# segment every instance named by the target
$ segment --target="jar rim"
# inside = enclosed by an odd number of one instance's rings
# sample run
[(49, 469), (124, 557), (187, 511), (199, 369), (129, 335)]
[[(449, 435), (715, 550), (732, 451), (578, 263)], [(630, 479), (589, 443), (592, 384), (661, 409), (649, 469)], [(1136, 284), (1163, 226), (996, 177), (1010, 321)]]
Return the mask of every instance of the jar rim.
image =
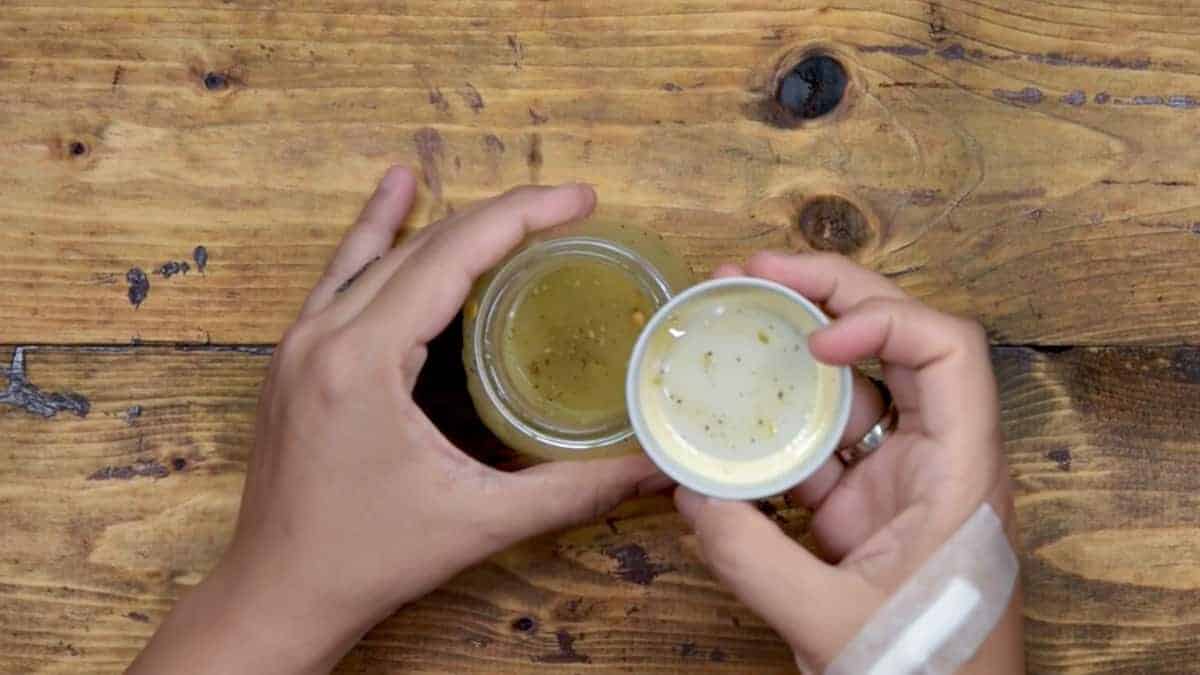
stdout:
[(672, 298), (671, 286), (661, 272), (645, 258), (630, 248), (610, 240), (588, 236), (569, 236), (538, 242), (527, 247), (502, 264), (493, 275), (484, 291), (475, 317), (472, 341), (474, 365), (485, 395), (507, 424), (522, 434), (538, 442), (561, 450), (576, 451), (590, 450), (625, 442), (635, 435), (627, 410), (622, 423), (610, 425), (599, 430), (570, 430), (539, 423), (534, 415), (523, 413), (515, 403), (517, 399), (512, 393), (495, 359), (489, 359), (489, 341), (501, 316), (498, 311), (507, 295), (518, 293), (527, 281), (535, 277), (537, 271), (566, 257), (588, 258), (617, 266), (634, 277), (653, 300), (655, 311)]

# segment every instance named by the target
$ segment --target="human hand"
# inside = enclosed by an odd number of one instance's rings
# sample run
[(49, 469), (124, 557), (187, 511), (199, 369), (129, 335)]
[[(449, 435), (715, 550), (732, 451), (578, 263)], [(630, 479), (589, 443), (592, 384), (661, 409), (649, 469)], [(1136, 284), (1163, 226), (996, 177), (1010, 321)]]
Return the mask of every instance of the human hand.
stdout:
[[(823, 362), (845, 366), (877, 356), (899, 414), (899, 425), (880, 449), (848, 469), (836, 456), (787, 496), (790, 502), (813, 510), (811, 529), (824, 561), (800, 547), (749, 504), (707, 498), (681, 487), (676, 491), (676, 505), (697, 533), (703, 555), (715, 574), (780, 633), (792, 648), (801, 670), (822, 671), (894, 592), (942, 545), (983, 502), (988, 502), (1012, 535), (1013, 504), (999, 426), (998, 398), (985, 334), (977, 324), (941, 313), (913, 300), (887, 279), (834, 255), (787, 256), (767, 253), (754, 256), (743, 269), (726, 265), (717, 275), (749, 274), (781, 282), (826, 307), (835, 320), (809, 338), (810, 353)], [(1019, 588), (1004, 619), (972, 663), (986, 664), (981, 673), (1021, 672)], [(853, 411), (842, 442), (847, 447), (859, 441), (884, 413), (879, 391), (866, 379), (856, 375)]]
[(326, 672), (370, 627), (404, 604), (430, 591), (466, 567), (527, 537), (595, 518), (632, 495), (663, 490), (671, 484), (644, 456), (546, 464), (508, 474), (482, 465), (451, 444), (412, 401), (412, 390), (426, 357), (426, 345), (454, 319), (475, 278), (501, 260), (527, 233), (588, 216), (595, 204), (594, 191), (585, 185), (519, 188), (465, 209), (392, 247), (413, 200), (416, 180), (406, 169), (392, 169), (383, 180), (276, 351), (260, 399), (255, 440), (234, 539), (215, 571), (174, 610), (130, 672)]

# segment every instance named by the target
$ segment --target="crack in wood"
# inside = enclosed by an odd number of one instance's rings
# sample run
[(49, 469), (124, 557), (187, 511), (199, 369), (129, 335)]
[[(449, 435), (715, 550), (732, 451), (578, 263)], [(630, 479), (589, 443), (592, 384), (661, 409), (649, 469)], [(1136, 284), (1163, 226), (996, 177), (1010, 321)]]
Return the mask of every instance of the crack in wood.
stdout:
[(70, 412), (81, 418), (86, 417), (90, 410), (90, 401), (84, 396), (74, 392), (59, 392), (47, 393), (28, 381), (25, 365), (25, 355), (26, 347), (15, 347), (10, 365), (6, 371), (7, 387), (0, 395), (0, 404), (13, 406), (35, 415), (45, 418), (52, 418), (60, 412)]

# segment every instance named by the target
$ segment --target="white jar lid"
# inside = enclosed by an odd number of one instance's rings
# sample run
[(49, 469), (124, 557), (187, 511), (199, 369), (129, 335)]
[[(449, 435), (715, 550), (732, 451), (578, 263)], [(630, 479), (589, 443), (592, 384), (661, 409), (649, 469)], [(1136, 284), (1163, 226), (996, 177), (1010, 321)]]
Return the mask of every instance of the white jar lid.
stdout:
[(632, 427), (645, 452), (665, 472), (679, 483), (701, 493), (724, 499), (757, 499), (785, 492), (814, 473), (836, 449), (850, 414), (853, 379), (849, 367), (824, 365), (808, 352), (807, 335), (830, 321), (816, 305), (787, 287), (764, 279), (733, 277), (704, 282), (675, 297), (652, 316), (635, 345), (626, 377), (626, 399)]

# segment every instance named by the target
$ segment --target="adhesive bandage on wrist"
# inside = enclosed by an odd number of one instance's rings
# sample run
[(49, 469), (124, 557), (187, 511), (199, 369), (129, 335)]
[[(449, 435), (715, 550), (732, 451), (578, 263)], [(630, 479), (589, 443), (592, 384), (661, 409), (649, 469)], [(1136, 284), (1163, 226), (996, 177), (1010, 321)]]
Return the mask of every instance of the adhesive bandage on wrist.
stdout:
[(960, 527), (876, 613), (825, 670), (826, 675), (951, 675), (974, 655), (1007, 610), (1020, 567), (1005, 535), (1001, 521), (986, 502)]

